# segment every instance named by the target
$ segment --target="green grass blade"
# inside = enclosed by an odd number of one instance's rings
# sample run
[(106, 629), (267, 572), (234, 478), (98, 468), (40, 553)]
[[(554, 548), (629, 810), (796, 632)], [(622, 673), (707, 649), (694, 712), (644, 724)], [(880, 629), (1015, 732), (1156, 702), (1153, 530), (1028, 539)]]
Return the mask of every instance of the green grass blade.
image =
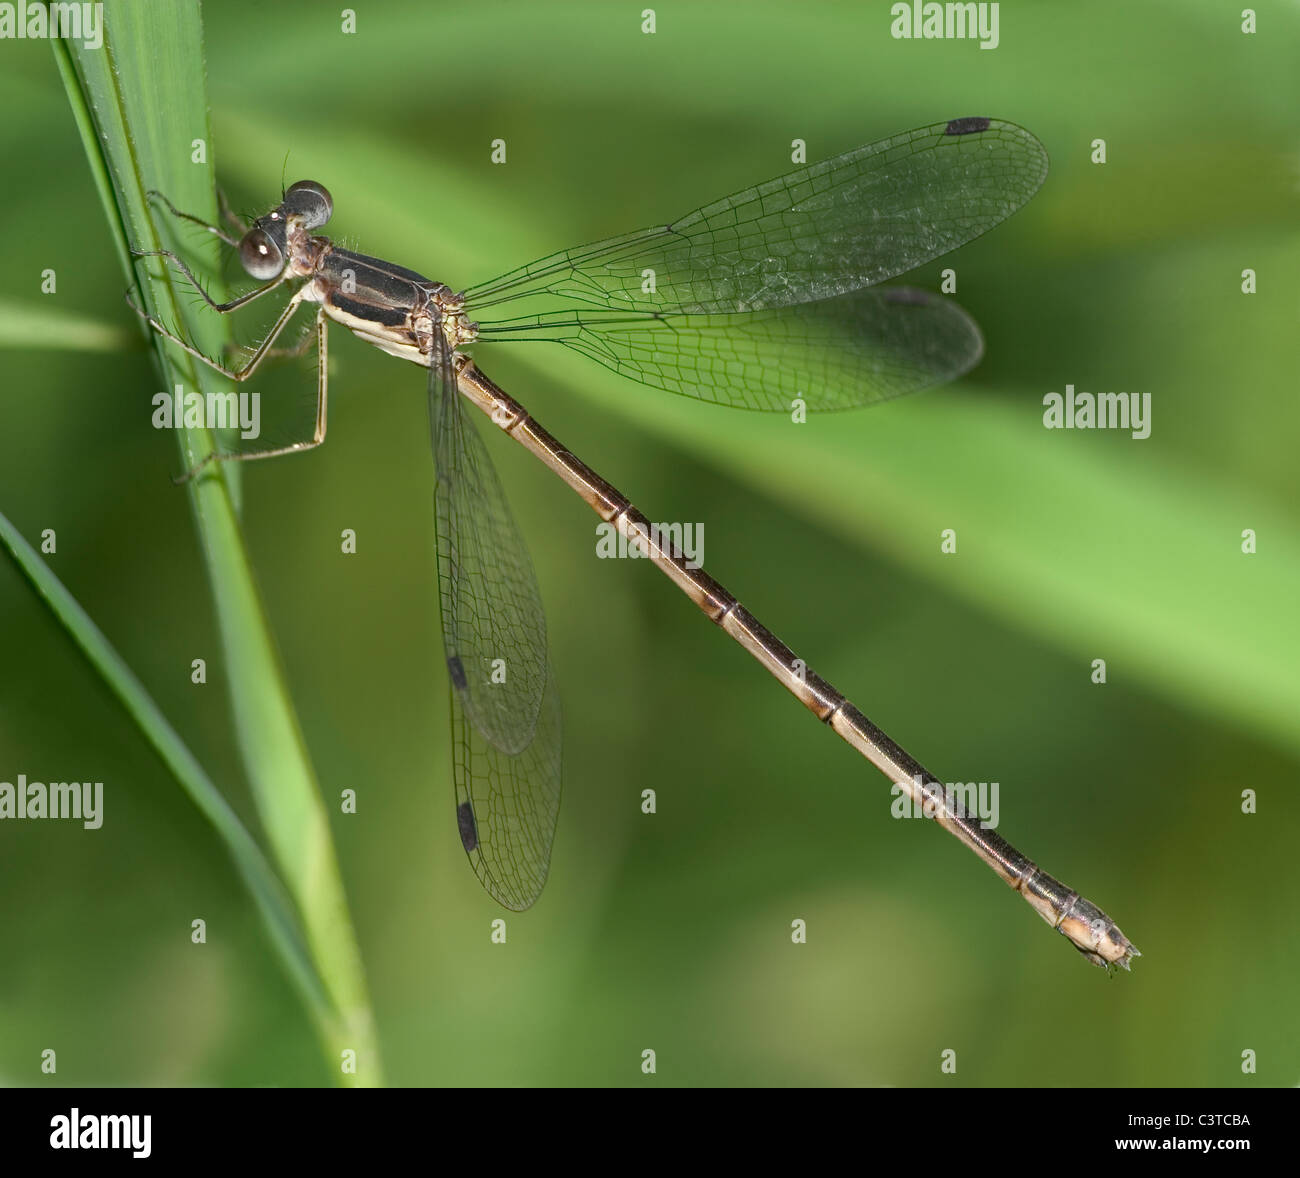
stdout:
[(130, 668), (72, 595), (6, 516), (0, 513), (0, 541), (43, 601), (116, 696), (202, 814), (208, 819), (225, 843), (256, 904), (284, 964), (318, 1022), (327, 1023), (330, 1017), (326, 995), (310, 957), (291, 901), (251, 835)]
[[(232, 497), (232, 471), (222, 466), (187, 485), (213, 590), (240, 752), (276, 863), (299, 912), (310, 953), (329, 999), (330, 1015), (322, 1039), (339, 1083), (358, 1086), (382, 1083), (375, 1032), (361, 964), (324, 807), (255, 584)], [(201, 24), (196, 3), (157, 5), (140, 0), (121, 0), (105, 10), (105, 48), (91, 51), (75, 42), (58, 46), (56, 51), (116, 246), (141, 302), (165, 323), (180, 325), (184, 334), (208, 355), (218, 355), (225, 337), (221, 317), (191, 305), (190, 293), (158, 259), (131, 259), (129, 249), (155, 249), (170, 242), (159, 231), (146, 194), (151, 188), (164, 192), (178, 207), (215, 221), (215, 188), (206, 106)], [(214, 391), (220, 380), (173, 345), (152, 336), (166, 384)], [(181, 430), (181, 468), (191, 467), (213, 448), (207, 430)], [(204, 265), (203, 250), (216, 242), (186, 237), (186, 245)], [(344, 1051), (355, 1054), (355, 1071), (342, 1072), (339, 1062)]]

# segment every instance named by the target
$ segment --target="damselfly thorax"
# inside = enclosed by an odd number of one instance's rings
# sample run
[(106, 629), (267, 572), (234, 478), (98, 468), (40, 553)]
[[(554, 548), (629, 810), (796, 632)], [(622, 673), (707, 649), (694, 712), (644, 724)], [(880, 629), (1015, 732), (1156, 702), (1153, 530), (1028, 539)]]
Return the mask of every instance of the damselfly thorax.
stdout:
[(281, 207), (259, 220), (240, 242), (240, 256), (251, 276), (273, 278), (282, 259), (286, 279), (303, 279), (302, 301), (319, 305), (328, 317), (388, 354), (428, 367), (431, 362), (435, 326), (439, 324), (450, 347), (473, 341), (477, 328), (460, 313), (464, 300), (446, 285), (393, 263), (336, 246), (327, 236), (313, 234), (311, 229), (326, 222), (332, 211), (332, 200), (323, 185), (305, 180), (290, 188)]

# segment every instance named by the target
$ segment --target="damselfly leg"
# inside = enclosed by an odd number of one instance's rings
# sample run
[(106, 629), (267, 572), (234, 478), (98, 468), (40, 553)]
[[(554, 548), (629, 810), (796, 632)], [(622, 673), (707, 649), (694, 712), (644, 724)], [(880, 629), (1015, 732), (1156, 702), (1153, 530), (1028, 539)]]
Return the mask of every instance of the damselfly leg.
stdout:
[[(324, 442), (327, 428), (328, 375), (327, 324), (323, 310), (316, 314), (314, 329), (289, 349), (273, 347), (308, 294), (304, 287), (294, 293), (265, 337), (258, 343), (241, 368), (231, 368), (210, 357), (137, 305), (127, 291), (127, 303), (159, 334), (229, 380), (240, 383), (250, 378), (265, 359), (304, 355), (314, 337), (317, 353), (317, 388), (314, 427), (310, 437), (259, 449), (231, 452), (214, 450), (174, 481), (184, 483), (215, 462), (248, 461), (282, 456), (315, 448)], [(212, 299), (184, 260), (171, 250), (132, 250), (133, 257), (160, 257), (177, 269), (214, 312), (227, 315), (285, 284), (290, 272), (282, 267), (261, 286), (221, 304)], [(156, 193), (172, 214), (200, 226), (239, 249), (246, 268), (253, 272), (262, 254), (276, 250), (274, 242), (264, 242), (249, 229), (238, 242), (198, 217), (178, 211), (166, 198)]]

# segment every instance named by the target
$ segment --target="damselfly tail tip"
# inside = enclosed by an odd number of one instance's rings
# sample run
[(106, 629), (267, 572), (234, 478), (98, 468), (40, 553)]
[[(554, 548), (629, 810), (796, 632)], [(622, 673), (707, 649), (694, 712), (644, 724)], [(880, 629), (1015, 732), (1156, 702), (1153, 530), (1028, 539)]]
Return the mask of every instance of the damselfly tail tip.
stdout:
[(1075, 895), (1062, 914), (1056, 927), (1091, 963), (1108, 970), (1115, 965), (1130, 971), (1132, 958), (1142, 955), (1111, 919), (1095, 905), (1083, 898)]
[(1130, 942), (1116, 926), (1112, 924), (1098, 949), (1096, 963), (1109, 970), (1111, 966), (1118, 966), (1131, 973), (1131, 960), (1143, 954)]
[(1110, 972), (1112, 968), (1118, 967), (1131, 972), (1131, 962), (1134, 957), (1142, 956), (1140, 952), (1120, 934), (1122, 946), (1116, 943), (1100, 944), (1092, 948), (1076, 943), (1074, 947), (1093, 964)]

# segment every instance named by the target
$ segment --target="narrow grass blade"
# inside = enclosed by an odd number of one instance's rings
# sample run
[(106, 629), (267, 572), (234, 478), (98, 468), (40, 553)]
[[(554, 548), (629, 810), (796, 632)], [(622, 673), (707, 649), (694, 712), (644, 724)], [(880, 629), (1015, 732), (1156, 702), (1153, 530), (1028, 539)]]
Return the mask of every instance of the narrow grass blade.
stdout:
[(4, 514), (0, 512), (0, 541), (43, 601), (118, 699), (202, 814), (208, 819), (225, 843), (262, 916), (278, 953), (316, 1020), (326, 1025), (332, 1017), (322, 983), (308, 954), (293, 904), (259, 847), (137, 677), (72, 595)]
[[(324, 1046), (340, 1084), (360, 1086), (383, 1082), (363, 972), (325, 812), (252, 573), (232, 497), (232, 472), (221, 466), (187, 485), (212, 586), (231, 694), (238, 746), (276, 863), (299, 912), (310, 953), (328, 997), (331, 1017), (324, 1029)], [(73, 41), (55, 48), (115, 243), (141, 304), (165, 323), (174, 324), (207, 355), (218, 355), (225, 337), (221, 317), (192, 307), (184, 284), (155, 258), (133, 260), (129, 249), (157, 249), (171, 243), (158, 229), (147, 194), (153, 188), (166, 194), (178, 207), (215, 221), (215, 187), (207, 116), (200, 16), (196, 3), (150, 4), (143, 0), (119, 0), (105, 8), (104, 48), (92, 51)], [(153, 336), (166, 386), (215, 391), (219, 378), (175, 347)], [(182, 470), (194, 466), (213, 446), (207, 430), (179, 430)], [(195, 253), (215, 243), (198, 241)]]

